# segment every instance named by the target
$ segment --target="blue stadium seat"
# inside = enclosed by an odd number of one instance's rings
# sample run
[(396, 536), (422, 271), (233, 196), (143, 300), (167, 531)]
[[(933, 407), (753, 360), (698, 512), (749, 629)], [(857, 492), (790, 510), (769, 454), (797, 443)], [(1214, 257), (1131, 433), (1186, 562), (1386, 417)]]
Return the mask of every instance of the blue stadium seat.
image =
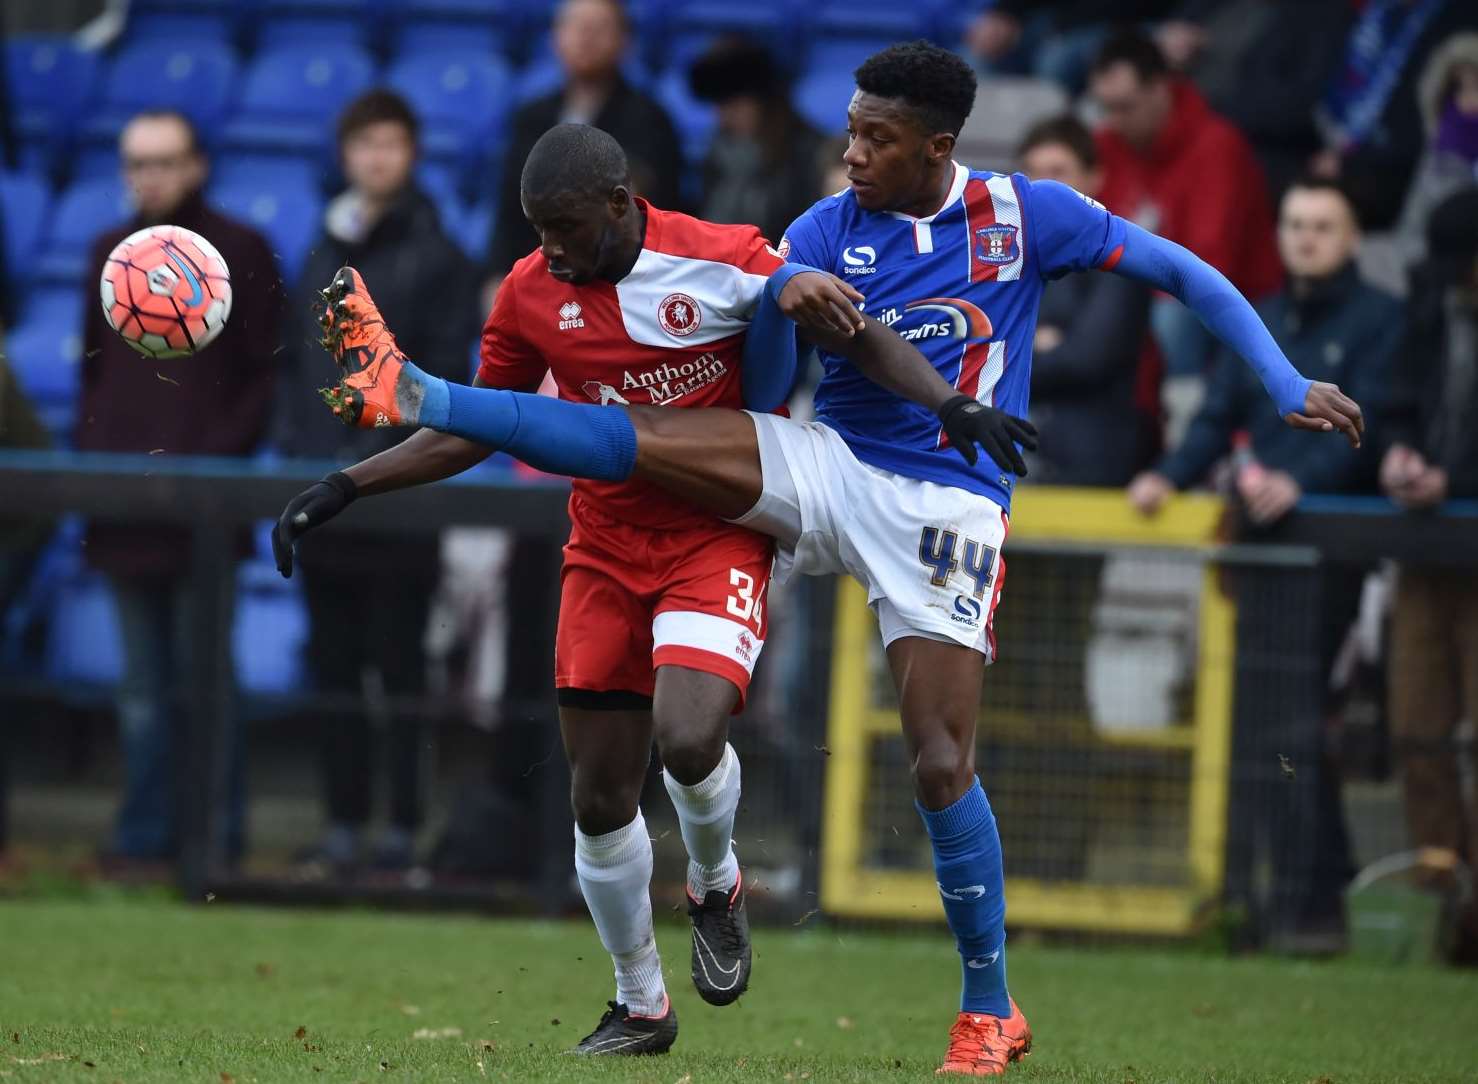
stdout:
[(369, 55), (360, 47), (329, 42), (286, 46), (261, 52), (248, 67), (235, 118), (226, 125), (224, 140), (227, 148), (305, 153), (320, 152), (331, 139), (333, 119), (344, 104), (369, 86), (375, 69)]
[(481, 266), (487, 255), (487, 249), (494, 223), (495, 213), (493, 205), (490, 201), (485, 201), (466, 207), (459, 225), (459, 231), (452, 236), (476, 265)]
[(273, 189), (283, 187), (298, 191), (321, 192), (325, 178), (322, 161), (318, 157), (244, 153), (222, 155), (212, 162), (209, 183), (211, 187)]
[(97, 53), (78, 50), (63, 35), (16, 35), (5, 42), (5, 65), (12, 126), (21, 140), (61, 147), (79, 119), (80, 111), (93, 95), (101, 67)]
[(679, 68), (683, 70), (716, 39), (723, 36), (738, 35), (766, 44), (783, 66), (793, 66), (805, 41), (805, 20), (801, 17), (803, 5), (787, 0), (748, 0), (744, 3), (701, 0), (693, 3), (683, 3), (669, 11), (665, 21), (667, 38), (663, 48), (664, 68)]
[(523, 24), (520, 15), (521, 4), (513, 0), (392, 0), (392, 17), (394, 24), (391, 34), (397, 51), (403, 55), (438, 48), (458, 50), (476, 49), (488, 55), (507, 56), (517, 48), (523, 37)]
[(792, 93), (792, 101), (800, 115), (824, 134), (834, 134), (845, 130), (847, 106), (856, 88), (851, 68), (833, 68), (829, 69), (814, 69), (796, 84)]
[(692, 97), (689, 87), (686, 69), (673, 69), (659, 80), (655, 89), (655, 97), (667, 111), (682, 141), (684, 157), (689, 164), (697, 164), (702, 160), (712, 139), (716, 121), (715, 107)]
[(308, 620), (298, 580), (284, 580), (269, 559), (258, 556), (240, 564), (237, 575), (237, 597), (233, 629), (233, 651), (238, 688), (247, 693), (283, 696), (300, 691), (306, 686), (303, 653), (308, 631)]
[(255, 43), (257, 51), (270, 50), (316, 42), (331, 42), (337, 45), (349, 45), (369, 49), (373, 44), (370, 23), (358, 17), (292, 17), (280, 16), (266, 20), (255, 28)]
[(422, 148), (427, 158), (458, 161), (502, 135), (509, 105), (510, 75), (506, 66), (495, 58), (474, 52), (442, 50), (437, 52), (402, 55), (388, 72), (387, 83), (406, 97), (422, 123)]
[(209, 12), (178, 10), (149, 10), (135, 11), (131, 9), (122, 36), (122, 41), (131, 45), (144, 45), (162, 40), (217, 41), (234, 48), (237, 34), (237, 23), (234, 14), (228, 10)]
[(415, 182), (427, 196), (440, 207), (448, 201), (460, 201), (461, 195), (460, 177), (455, 167), (447, 163), (422, 160), (417, 166)]
[(9, 288), (20, 291), (30, 279), (51, 199), (50, 189), (39, 175), (20, 173), (0, 173), (0, 224), (4, 225), (5, 267), (10, 279)]
[[(845, 75), (850, 81), (854, 72), (868, 57), (899, 40), (891, 36), (875, 37), (854, 35), (817, 38), (812, 45), (806, 65), (807, 72), (814, 74)], [(917, 35), (910, 35), (900, 40), (912, 40)], [(839, 122), (834, 119), (831, 127), (835, 128)]]
[(882, 42), (881, 47), (894, 42), (934, 37), (939, 33), (941, 9), (945, 6), (936, 0), (914, 0), (903, 5), (896, 0), (825, 0), (810, 13), (811, 32), (817, 45), (835, 38), (859, 37)]
[(237, 64), (234, 52), (222, 41), (171, 40), (128, 45), (113, 58), (104, 77), (99, 110), (82, 129), (90, 140), (112, 142), (128, 119), (139, 110), (154, 108), (175, 108), (194, 119), (207, 143), (218, 126), (236, 81)]
[(74, 420), (79, 387), (84, 307), (94, 295), (91, 291), (52, 289), (34, 290), (27, 299), (18, 325), (7, 333), (5, 352), (13, 372), (44, 423), (54, 435), (64, 440), (70, 433)]
[(82, 689), (116, 685), (122, 674), (122, 639), (113, 593), (104, 576), (84, 566), (79, 553), (70, 563), (69, 574), (62, 579), (53, 598), (49, 619), (43, 667), (48, 679), (74, 693)]
[(71, 184), (86, 180), (119, 180), (121, 173), (121, 163), (117, 145), (110, 143), (97, 143), (80, 146), (69, 156), (68, 175)]
[(212, 185), (209, 191), (210, 202), (224, 213), (254, 227), (266, 237), (278, 259), (284, 279), (290, 284), (295, 282), (309, 250), (321, 231), (323, 202), (316, 188), (285, 183), (265, 188), (255, 183), (225, 185)]
[(127, 220), (133, 213), (121, 180), (115, 177), (80, 180), (63, 191), (54, 205), (50, 227), (46, 234), (35, 268), (37, 281), (75, 287), (89, 285), (81, 282), (88, 269), (86, 265), (89, 249), (99, 234)]

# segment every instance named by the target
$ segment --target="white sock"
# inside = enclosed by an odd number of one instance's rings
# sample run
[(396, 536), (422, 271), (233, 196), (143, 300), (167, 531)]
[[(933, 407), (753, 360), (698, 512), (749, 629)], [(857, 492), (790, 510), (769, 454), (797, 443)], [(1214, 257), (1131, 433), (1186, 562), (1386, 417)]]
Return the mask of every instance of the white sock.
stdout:
[(724, 753), (719, 763), (707, 778), (691, 786), (681, 784), (664, 770), (664, 781), (679, 818), (681, 833), (689, 855), (688, 892), (701, 902), (708, 891), (719, 889), (727, 891), (734, 886), (739, 876), (739, 866), (733, 849), (732, 832), (741, 791), (741, 771), (738, 757), (730, 745), (726, 744)]
[(575, 827), (575, 866), (583, 897), (595, 923), (602, 943), (614, 960), (617, 992), (615, 998), (635, 1015), (660, 1017), (666, 1010), (666, 992), (654, 936), (650, 890), (653, 861), (651, 842), (641, 811), (627, 826), (606, 834), (590, 837)]

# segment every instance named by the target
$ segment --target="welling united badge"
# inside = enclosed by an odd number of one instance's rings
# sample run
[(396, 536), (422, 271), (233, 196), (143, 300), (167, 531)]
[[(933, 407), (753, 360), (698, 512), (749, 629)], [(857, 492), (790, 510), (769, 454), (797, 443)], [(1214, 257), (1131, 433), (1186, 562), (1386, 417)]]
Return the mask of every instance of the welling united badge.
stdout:
[(994, 266), (1001, 266), (1011, 264), (1018, 256), (1017, 229), (1015, 225), (998, 223), (975, 230), (976, 240), (975, 255), (978, 260)]

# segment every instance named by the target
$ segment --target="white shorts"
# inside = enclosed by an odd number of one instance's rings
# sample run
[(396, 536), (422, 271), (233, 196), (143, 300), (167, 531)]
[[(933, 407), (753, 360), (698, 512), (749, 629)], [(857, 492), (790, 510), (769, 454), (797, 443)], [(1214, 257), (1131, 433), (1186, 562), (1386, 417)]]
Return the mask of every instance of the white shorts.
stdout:
[(834, 429), (818, 422), (804, 423), (775, 415), (751, 413), (758, 435), (764, 490), (756, 506), (735, 522), (774, 536), (779, 545), (773, 578), (782, 584), (792, 575), (850, 574), (867, 589), (869, 603), (878, 617), (885, 646), (904, 636), (918, 636), (962, 644), (995, 659), (993, 619), (1006, 569), (1000, 553), (1009, 527), (1005, 510), (989, 498), (958, 488), (900, 475), (861, 463)]

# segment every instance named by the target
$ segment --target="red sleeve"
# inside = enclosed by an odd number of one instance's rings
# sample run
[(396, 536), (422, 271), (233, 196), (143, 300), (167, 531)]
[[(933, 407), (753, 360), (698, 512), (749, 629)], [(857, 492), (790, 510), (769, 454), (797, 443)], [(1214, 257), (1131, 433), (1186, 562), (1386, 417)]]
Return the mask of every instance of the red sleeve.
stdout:
[(539, 384), (549, 367), (541, 353), (522, 336), (518, 315), (516, 287), (518, 276), (514, 273), (506, 277), (498, 291), (492, 310), (483, 328), (480, 347), (480, 361), (477, 377), (481, 383), (498, 388), (525, 389)]
[(767, 278), (786, 262), (779, 253), (764, 237), (758, 229), (750, 228), (740, 231), (736, 252), (733, 260), (734, 264), (750, 274), (758, 274)]

